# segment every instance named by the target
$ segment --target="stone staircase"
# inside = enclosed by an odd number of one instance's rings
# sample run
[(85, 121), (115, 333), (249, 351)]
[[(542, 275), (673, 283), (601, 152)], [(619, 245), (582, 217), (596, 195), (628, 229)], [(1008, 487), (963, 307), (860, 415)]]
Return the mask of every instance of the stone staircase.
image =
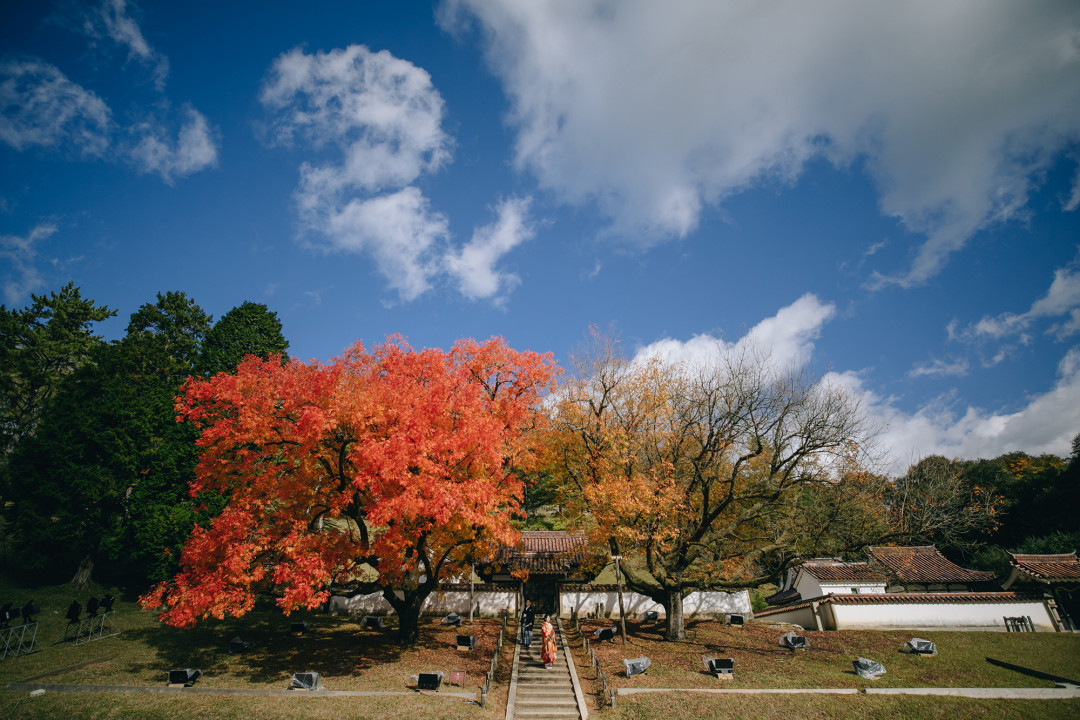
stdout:
[(541, 644), (538, 622), (531, 648), (515, 647), (515, 655), (511, 681), (510, 698), (506, 716), (507, 720), (585, 720), (579, 706), (580, 689), (576, 687), (576, 672), (572, 667), (572, 659), (568, 658), (567, 647), (561, 636), (560, 627), (555, 623), (558, 657), (552, 669), (545, 669), (541, 659)]

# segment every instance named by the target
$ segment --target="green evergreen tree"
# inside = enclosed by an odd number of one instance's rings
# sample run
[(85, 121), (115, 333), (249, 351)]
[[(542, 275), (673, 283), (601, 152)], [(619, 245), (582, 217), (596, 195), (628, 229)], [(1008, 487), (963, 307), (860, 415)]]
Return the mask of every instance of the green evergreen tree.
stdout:
[(274, 354), (281, 355), (283, 361), (287, 360), (286, 352), (289, 344), (282, 334), (282, 325), (275, 312), (270, 312), (266, 305), (250, 302), (245, 302), (227, 312), (208, 332), (203, 344), (200, 368), (204, 374), (215, 374), (219, 372), (234, 372), (238, 364), (249, 354), (265, 359)]
[(41, 424), (41, 431), (12, 457), (12, 474), (23, 478), (23, 492), (13, 497), (7, 512), (23, 552), (25, 566), (58, 569), (79, 564), (72, 584), (86, 586), (96, 565), (106, 560), (109, 572), (135, 574), (141, 578), (158, 579), (171, 572), (175, 558), (169, 555), (190, 531), (202, 503), (187, 496), (197, 454), (194, 431), (187, 425), (175, 422), (174, 399), (182, 382), (195, 371), (203, 338), (210, 326), (210, 317), (182, 293), (167, 293), (133, 313), (125, 339), (102, 348), (96, 361), (70, 377)]

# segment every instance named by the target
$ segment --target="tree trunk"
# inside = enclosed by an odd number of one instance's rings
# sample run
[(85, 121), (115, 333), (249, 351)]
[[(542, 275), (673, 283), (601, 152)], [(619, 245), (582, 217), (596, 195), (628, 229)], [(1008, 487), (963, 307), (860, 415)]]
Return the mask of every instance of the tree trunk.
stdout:
[(667, 627), (664, 640), (671, 641), (683, 640), (686, 636), (683, 609), (683, 596), (681, 590), (667, 590), (664, 605), (667, 617)]
[(414, 590), (405, 590), (401, 599), (393, 590), (384, 588), (383, 596), (391, 605), (399, 617), (399, 625), (397, 641), (400, 645), (411, 646), (416, 644), (418, 640), (418, 627), (422, 607), (431, 590), (422, 586)]
[(92, 555), (88, 554), (81, 561), (77, 570), (70, 583), (73, 588), (79, 590), (84, 590), (88, 589), (91, 583), (91, 577), (94, 566), (94, 561)]
[(417, 599), (415, 596), (407, 599), (399, 613), (399, 627), (397, 640), (399, 644), (407, 646), (415, 645), (418, 640), (418, 631), (420, 612), (424, 599)]

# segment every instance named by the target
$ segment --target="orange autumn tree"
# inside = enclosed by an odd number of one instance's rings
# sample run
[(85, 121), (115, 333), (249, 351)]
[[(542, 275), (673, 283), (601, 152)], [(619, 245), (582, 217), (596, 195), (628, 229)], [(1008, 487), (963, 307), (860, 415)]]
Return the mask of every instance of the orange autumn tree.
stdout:
[(595, 336), (593, 344), (553, 403), (547, 463), (561, 485), (564, 507), (595, 544), (625, 558), (621, 566), (628, 587), (659, 602), (667, 611), (667, 640), (684, 639), (683, 598), (697, 588), (733, 589), (756, 585), (779, 572), (776, 562), (791, 564), (822, 545), (809, 522), (825, 522), (826, 516), (814, 500), (840, 501), (854, 512), (871, 514), (855, 522), (828, 517), (836, 528), (858, 534), (881, 523), (872, 516), (877, 496), (873, 482), (852, 470), (866, 432), (857, 404), (837, 390), (822, 386), (800, 370), (783, 370), (751, 352), (729, 352), (718, 345), (716, 358), (695, 368), (656, 358), (626, 362), (611, 339)]
[[(463, 573), (469, 559), (515, 543), (518, 536), (510, 522), (522, 499), (522, 474), (535, 466), (532, 432), (544, 418), (537, 410), (541, 394), (552, 385), (557, 371), (550, 355), (513, 351), (500, 339), (458, 342), (449, 353), (436, 349), (413, 351), (402, 338), (394, 338), (368, 352), (359, 343), (328, 364), (246, 358), (235, 374), (189, 379), (176, 403), (180, 418), (199, 428), (201, 455), (190, 492), (213, 490), (227, 499), (225, 509), (207, 528), (196, 528), (184, 546), (178, 575), (141, 598), (144, 607), (160, 609), (163, 622), (184, 627), (208, 617), (240, 616), (252, 608), (258, 591), (275, 592), (283, 612), (317, 607), (329, 598), (331, 587), (381, 592), (400, 617), (399, 642), (415, 643), (421, 605), (442, 579)], [(364, 581), (372, 568), (378, 577)]]

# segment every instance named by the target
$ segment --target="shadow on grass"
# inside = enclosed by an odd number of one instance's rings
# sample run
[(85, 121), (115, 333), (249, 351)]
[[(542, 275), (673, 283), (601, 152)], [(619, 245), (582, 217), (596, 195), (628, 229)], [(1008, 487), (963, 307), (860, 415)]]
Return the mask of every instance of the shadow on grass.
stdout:
[[(125, 633), (128, 638), (153, 649), (162, 668), (198, 667), (205, 672), (225, 673), (254, 684), (274, 683), (295, 673), (308, 671), (317, 664), (336, 675), (354, 675), (381, 665), (396, 663), (406, 649), (396, 643), (396, 627), (389, 626), (382, 630), (365, 629), (353, 619), (320, 616), (294, 617), (288, 618), (246, 617), (183, 629), (159, 627), (130, 630)], [(417, 645), (409, 650), (441, 646), (422, 625)], [(253, 644), (251, 649), (244, 654), (229, 654), (229, 643), (235, 636)], [(310, 622), (310, 627), (299, 637), (290, 632), (290, 622)], [(143, 664), (132, 664), (127, 671), (137, 673)]]

